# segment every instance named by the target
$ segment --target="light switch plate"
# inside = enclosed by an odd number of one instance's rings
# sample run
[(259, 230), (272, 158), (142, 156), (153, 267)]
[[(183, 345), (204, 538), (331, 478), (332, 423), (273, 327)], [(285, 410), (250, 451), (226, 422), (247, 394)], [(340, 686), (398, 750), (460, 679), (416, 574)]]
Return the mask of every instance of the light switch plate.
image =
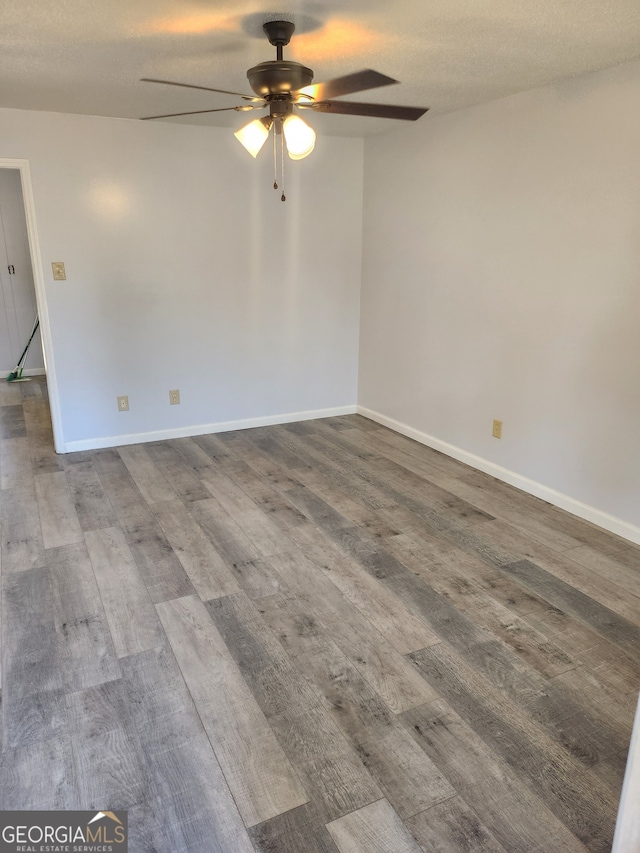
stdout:
[(66, 276), (65, 267), (63, 262), (52, 262), (53, 278), (56, 281), (66, 280)]

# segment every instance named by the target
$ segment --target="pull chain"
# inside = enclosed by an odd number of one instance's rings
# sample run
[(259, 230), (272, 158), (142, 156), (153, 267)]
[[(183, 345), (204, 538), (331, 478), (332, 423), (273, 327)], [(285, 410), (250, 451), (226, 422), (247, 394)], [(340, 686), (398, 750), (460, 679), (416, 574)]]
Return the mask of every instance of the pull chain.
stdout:
[(273, 142), (273, 146), (274, 168), (274, 180), (273, 187), (276, 191), (278, 189), (277, 174), (277, 134), (274, 127)]
[(281, 174), (282, 190), (281, 201), (285, 203), (286, 199), (284, 190), (285, 188), (284, 163), (284, 155), (285, 143), (284, 134), (285, 133), (281, 132)]

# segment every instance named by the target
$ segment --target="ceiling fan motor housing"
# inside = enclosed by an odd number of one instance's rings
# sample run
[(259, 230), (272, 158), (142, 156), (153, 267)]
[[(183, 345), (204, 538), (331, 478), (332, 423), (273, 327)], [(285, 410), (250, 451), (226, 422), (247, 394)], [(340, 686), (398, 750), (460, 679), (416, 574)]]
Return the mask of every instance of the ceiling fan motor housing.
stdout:
[(292, 92), (309, 85), (313, 79), (313, 70), (299, 63), (286, 60), (264, 61), (248, 70), (247, 75), (250, 85), (256, 95), (266, 98), (271, 95), (278, 95)]

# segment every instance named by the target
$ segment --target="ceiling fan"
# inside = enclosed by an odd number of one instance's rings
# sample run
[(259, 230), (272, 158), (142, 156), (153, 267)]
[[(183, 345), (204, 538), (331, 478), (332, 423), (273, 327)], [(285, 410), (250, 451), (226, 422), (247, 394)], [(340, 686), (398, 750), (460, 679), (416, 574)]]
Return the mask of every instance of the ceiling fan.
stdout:
[[(335, 101), (334, 98), (397, 83), (394, 79), (369, 69), (313, 84), (313, 71), (300, 63), (283, 59), (283, 47), (288, 45), (295, 29), (291, 21), (271, 21), (264, 24), (263, 28), (271, 44), (276, 47), (276, 61), (264, 61), (246, 71), (254, 96), (209, 87), (142, 77), (142, 82), (157, 83), (233, 95), (243, 99), (244, 104), (228, 107), (143, 117), (143, 121), (232, 110), (244, 112), (269, 108), (269, 114), (250, 122), (234, 134), (251, 155), (255, 158), (268, 138), (270, 130), (274, 127), (274, 159), (277, 153), (277, 136), (281, 141), (281, 175), (284, 171), (284, 147), (292, 160), (305, 158), (314, 150), (316, 132), (297, 115), (297, 109), (336, 114), (387, 118), (414, 121), (421, 117), (428, 109), (388, 104), (379, 104)], [(279, 188), (276, 177), (274, 188)], [(284, 190), (281, 197), (285, 201)]]

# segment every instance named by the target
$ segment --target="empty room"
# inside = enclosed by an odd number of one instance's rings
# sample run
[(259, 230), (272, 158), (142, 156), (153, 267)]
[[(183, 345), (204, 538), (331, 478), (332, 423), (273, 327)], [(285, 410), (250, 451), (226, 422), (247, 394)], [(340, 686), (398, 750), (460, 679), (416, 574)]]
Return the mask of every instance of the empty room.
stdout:
[(126, 4), (6, 0), (2, 10), (0, 65), (0, 470), (1, 670), (0, 849), (45, 853), (640, 853), (640, 723), (636, 724), (640, 680), (640, 13), (631, 0), (584, 3), (544, 0), (529, 8), (506, 2), (294, 2), (286, 10), (214, 0), (133, 0)]

